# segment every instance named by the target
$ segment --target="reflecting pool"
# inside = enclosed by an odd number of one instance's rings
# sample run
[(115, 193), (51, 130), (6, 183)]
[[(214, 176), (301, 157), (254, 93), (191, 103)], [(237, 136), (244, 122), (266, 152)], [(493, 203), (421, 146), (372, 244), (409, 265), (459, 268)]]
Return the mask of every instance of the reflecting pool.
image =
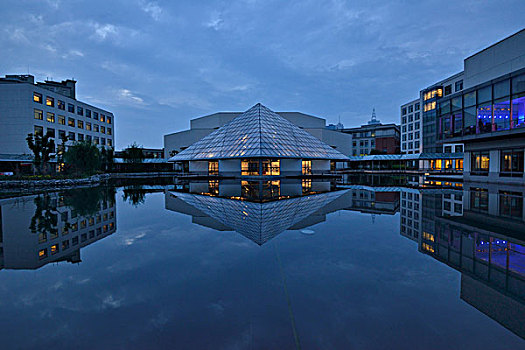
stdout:
[(481, 349), (516, 349), (525, 347), (525, 237), (524, 188), (473, 184), (420, 188), (400, 185), (399, 181), (384, 181), (375, 186), (314, 181), (305, 179), (283, 179), (270, 181), (211, 181), (162, 184), (123, 184), (44, 193), (0, 199), (0, 347), (7, 349), (55, 348), (60, 349), (146, 349), (155, 348), (184, 349), (393, 348), (438, 349), (472, 348)]

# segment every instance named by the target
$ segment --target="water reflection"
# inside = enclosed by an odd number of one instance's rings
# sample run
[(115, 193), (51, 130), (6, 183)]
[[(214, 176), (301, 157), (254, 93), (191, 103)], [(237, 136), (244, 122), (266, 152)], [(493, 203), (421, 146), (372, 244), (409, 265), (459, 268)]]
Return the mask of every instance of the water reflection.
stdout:
[(417, 242), (419, 251), (461, 272), (461, 299), (525, 339), (525, 215), (523, 211), (524, 189), (517, 187), (494, 186), (466, 184), (464, 190), (426, 190), (402, 189), (400, 232), (405, 237)]
[[(425, 288), (417, 284), (430, 282), (421, 270), (405, 263), (391, 269), (380, 264), (391, 262), (384, 252), (390, 250), (392, 256), (412, 251), (425, 268), (444, 264), (461, 274), (459, 295), (462, 300), (519, 336), (525, 339), (525, 221), (523, 188), (473, 184), (443, 188), (413, 188), (386, 181), (377, 186), (363, 184), (339, 185), (329, 182), (287, 179), (278, 181), (216, 181), (150, 185), (136, 184), (120, 187), (118, 198), (114, 188), (82, 189), (0, 200), (0, 264), (3, 269), (36, 269), (49, 263), (59, 261), (80, 262), (80, 249), (116, 232), (116, 198), (121, 199), (123, 222), (121, 228), (129, 221), (138, 229), (132, 232), (134, 241), (113, 260), (107, 258), (113, 267), (112, 273), (100, 269), (106, 278), (118, 280), (119, 272), (114, 267), (134, 263), (114, 287), (110, 282), (96, 288), (112, 292), (129, 288), (134, 293), (146, 285), (149, 291), (140, 297), (142, 305), (154, 308), (158, 300), (162, 300), (161, 310), (165, 305), (186, 304), (187, 315), (204, 312), (201, 305), (203, 292), (214, 305), (229, 305), (230, 309), (219, 307), (221, 317), (234, 314), (234, 308), (241, 299), (242, 308), (253, 305), (243, 296), (252, 294), (258, 300), (265, 291), (260, 285), (276, 286), (271, 270), (274, 254), (279, 248), (283, 265), (279, 271), (296, 289), (293, 295), (294, 311), (303, 316), (302, 330), (304, 335), (305, 324), (324, 316), (323, 310), (308, 318), (308, 311), (316, 304), (339, 310), (351, 298), (369, 303), (356, 317), (370, 318), (374, 326), (391, 317), (387, 323), (399, 320), (399, 313), (378, 313), (394, 298), (413, 289), (414, 306), (426, 296), (416, 295)], [(236, 266), (231, 260), (228, 269), (219, 270), (226, 283), (214, 284), (214, 275), (225, 252), (241, 256), (242, 249), (248, 257)], [(219, 231), (234, 231), (243, 236), (222, 237), (187, 225), (174, 212), (190, 216), (193, 223)], [(227, 298), (231, 290), (219, 290), (229, 283), (237, 288), (251, 286), (234, 301)], [(280, 294), (271, 294), (263, 305), (276, 312), (263, 321), (271, 325), (281, 315), (269, 306)], [(382, 215), (395, 222), (396, 228), (385, 226), (379, 230), (373, 220)], [(459, 312), (461, 302), (456, 298), (457, 304), (441, 304), (447, 317)], [(157, 203), (170, 213), (150, 205), (149, 193), (162, 192)], [(305, 256), (312, 260), (312, 265), (286, 265), (288, 259), (300, 261)], [(438, 274), (431, 274), (438, 288), (451, 281)], [(383, 291), (390, 296), (367, 299), (374, 289)], [(406, 291), (396, 280), (410, 279), (411, 287)], [(188, 289), (193, 291), (173, 300), (170, 294)], [(159, 289), (152, 281), (161, 282), (168, 294), (158, 296)], [(183, 282), (169, 284), (175, 272), (183, 276)], [(255, 275), (267, 277), (259, 284), (248, 280)], [(241, 320), (230, 318), (233, 323), (245, 321), (244, 309), (238, 313)], [(331, 297), (336, 286), (342, 286), (335, 302)], [(375, 276), (385, 271), (381, 278), (394, 285), (381, 284)], [(257, 244), (238, 244), (245, 237)], [(283, 234), (287, 230), (296, 230), (303, 235)], [(114, 247), (108, 244), (104, 250), (112, 255)], [(360, 319), (353, 327), (360, 332), (367, 329), (359, 327)], [(316, 287), (317, 279), (330, 288)], [(361, 220), (362, 216), (369, 216), (373, 221)], [(389, 230), (395, 231), (394, 238), (388, 236)], [(144, 295), (155, 296), (150, 302)], [(144, 227), (155, 227), (149, 233)], [(189, 294), (195, 294), (194, 299), (187, 299)], [(204, 266), (199, 275), (198, 264)], [(305, 292), (305, 285), (314, 292)], [(201, 324), (194, 321), (195, 330)], [(417, 316), (406, 311), (410, 318)], [(280, 234), (272, 243), (265, 244)], [(129, 282), (138, 282), (131, 288)], [(202, 250), (210, 254), (201, 256)]]
[(317, 182), (310, 180), (305, 180), (263, 181), (213, 181), (202, 183), (191, 183), (186, 188), (189, 192), (171, 191), (166, 194), (166, 209), (186, 214), (192, 216), (192, 222), (221, 231), (235, 231), (246, 237), (257, 244), (262, 245), (285, 230), (300, 230), (325, 220), (327, 212), (334, 209), (327, 206), (346, 194), (347, 190), (329, 191), (332, 186), (330, 182)]
[(106, 188), (98, 187), (57, 192), (0, 200), (0, 269), (36, 269), (53, 262), (66, 261), (72, 263), (81, 262), (80, 249), (114, 233), (116, 228), (115, 192), (113, 188)]

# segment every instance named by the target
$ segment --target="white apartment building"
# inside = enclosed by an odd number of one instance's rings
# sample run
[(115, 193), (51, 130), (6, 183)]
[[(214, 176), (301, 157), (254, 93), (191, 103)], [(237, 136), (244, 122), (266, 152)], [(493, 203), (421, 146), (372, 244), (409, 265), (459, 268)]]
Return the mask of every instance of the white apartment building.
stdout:
[(9, 155), (16, 155), (31, 154), (26, 141), (27, 134), (50, 134), (55, 140), (55, 145), (60, 145), (62, 136), (67, 136), (68, 140), (66, 145), (70, 145), (77, 141), (86, 141), (102, 147), (113, 148), (114, 144), (115, 122), (113, 113), (77, 100), (75, 94), (75, 80), (67, 80), (60, 82), (48, 81), (35, 83), (33, 75), (7, 75), (0, 79), (0, 154)]
[(416, 99), (401, 106), (400, 111), (401, 115), (400, 119), (401, 123), (400, 127), (401, 131), (401, 154), (417, 154), (422, 152), (422, 130), (421, 109), (421, 104), (420, 99)]

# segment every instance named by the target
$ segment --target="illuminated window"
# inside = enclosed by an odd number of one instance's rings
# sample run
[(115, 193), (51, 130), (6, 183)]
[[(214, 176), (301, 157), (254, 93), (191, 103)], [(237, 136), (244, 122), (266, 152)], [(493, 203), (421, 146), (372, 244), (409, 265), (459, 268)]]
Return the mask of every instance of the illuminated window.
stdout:
[(219, 165), (218, 161), (209, 161), (208, 164), (208, 174), (211, 175), (218, 175), (219, 173)]
[(83, 121), (81, 120), (77, 120), (77, 127), (81, 129), (83, 129), (84, 125)]
[(511, 149), (509, 150), (502, 150), (500, 153), (500, 176), (507, 176), (511, 177), (514, 176), (518, 177), (522, 177), (524, 172), (524, 149)]
[(46, 105), (52, 107), (54, 107), (54, 98), (47, 96), (46, 97)]
[(463, 170), (463, 159), (457, 159), (456, 162), (456, 169), (459, 170)]
[(249, 176), (250, 175), (259, 175), (259, 160), (257, 159), (249, 159), (247, 160), (242, 160), (241, 163), (241, 175)]
[(43, 111), (38, 109), (34, 109), (34, 119), (43, 120)]
[(41, 249), (43, 250), (39, 250), (38, 255), (39, 259), (43, 259), (47, 257), (47, 249)]
[(105, 116), (102, 114), (100, 114), (100, 121), (103, 122), (105, 121)]
[(106, 122), (109, 124), (111, 124), (111, 117), (109, 116), (106, 117)]
[(109, 146), (113, 146), (112, 141), (111, 139), (107, 139), (107, 145)]
[(75, 127), (75, 119), (71, 118), (68, 118), (68, 126), (73, 127)]
[(66, 121), (65, 123), (65, 116), (59, 115), (58, 118), (58, 123), (62, 125), (65, 125)]
[(46, 120), (49, 122), (54, 123), (55, 121), (55, 117), (54, 113), (48, 112), (46, 114)]
[(280, 175), (280, 161), (278, 160), (272, 160), (264, 159), (266, 160), (262, 160), (262, 175)]
[(59, 248), (58, 244), (55, 244), (50, 247), (50, 251), (52, 255), (57, 254), (59, 252)]
[(34, 92), (33, 94), (33, 98), (34, 102), (41, 103), (43, 102), (42, 95), (38, 93)]
[(105, 127), (104, 126), (100, 126), (100, 131), (101, 133), (105, 133)]
[(302, 163), (302, 174), (305, 175), (311, 175), (312, 173), (312, 164), (311, 160), (303, 160)]
[(91, 123), (87, 122), (86, 123), (86, 130), (90, 131), (92, 130), (92, 126)]
[(65, 102), (61, 100), (58, 100), (57, 103), (57, 108), (61, 110), (65, 110)]
[(471, 155), (471, 172), (478, 175), (484, 175), (488, 174), (489, 170), (489, 166), (490, 160), (489, 153), (490, 152), (487, 151), (483, 152), (472, 152)]

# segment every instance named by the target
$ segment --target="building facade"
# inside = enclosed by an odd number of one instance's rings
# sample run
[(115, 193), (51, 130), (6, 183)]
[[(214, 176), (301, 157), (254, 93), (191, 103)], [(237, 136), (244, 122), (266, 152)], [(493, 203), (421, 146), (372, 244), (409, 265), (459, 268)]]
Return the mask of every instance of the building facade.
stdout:
[(77, 100), (75, 93), (76, 80), (68, 80), (60, 82), (48, 81), (35, 83), (32, 75), (7, 75), (0, 79), (0, 120), (2, 128), (0, 128), (0, 153), (10, 155), (32, 154), (26, 142), (27, 134), (49, 134), (55, 141), (55, 145), (60, 145), (63, 137), (68, 137), (67, 146), (77, 141), (86, 141), (102, 147), (113, 148), (115, 143), (115, 121), (113, 113)]
[(359, 127), (341, 129), (342, 133), (351, 135), (352, 139), (351, 150), (351, 156), (365, 156), (373, 153), (378, 154), (398, 154), (400, 151), (400, 129), (398, 125), (394, 124), (383, 124), (378, 120), (376, 119), (375, 110), (374, 110), (370, 121), (366, 124)]
[(422, 133), (421, 106), (420, 99), (416, 99), (401, 106), (400, 114), (401, 114), (400, 120), (401, 120), (400, 128), (401, 140), (401, 153), (406, 154), (417, 154), (422, 152)]
[(335, 163), (348, 161), (348, 157), (297, 126), (277, 113), (273, 112), (261, 104), (257, 104), (245, 112), (169, 159), (169, 161), (174, 162), (176, 170), (187, 171), (192, 174), (209, 176), (247, 177), (272, 176), (281, 177), (286, 176), (317, 175), (330, 173), (335, 167)]
[(437, 144), (446, 147), (452, 144), (464, 144), (464, 179), (468, 181), (525, 184), (524, 169), (525, 135), (525, 29), (465, 59), (464, 64), (463, 90), (438, 100), (436, 107), (436, 134)]
[[(244, 112), (219, 112), (190, 120), (190, 129), (183, 131), (164, 135), (164, 157), (167, 159), (186, 149), (190, 146), (226, 124)], [(325, 119), (298, 112), (275, 112), (280, 116), (342, 153), (346, 155), (351, 155), (351, 135), (340, 133), (340, 130), (326, 126), (326, 121)]]

